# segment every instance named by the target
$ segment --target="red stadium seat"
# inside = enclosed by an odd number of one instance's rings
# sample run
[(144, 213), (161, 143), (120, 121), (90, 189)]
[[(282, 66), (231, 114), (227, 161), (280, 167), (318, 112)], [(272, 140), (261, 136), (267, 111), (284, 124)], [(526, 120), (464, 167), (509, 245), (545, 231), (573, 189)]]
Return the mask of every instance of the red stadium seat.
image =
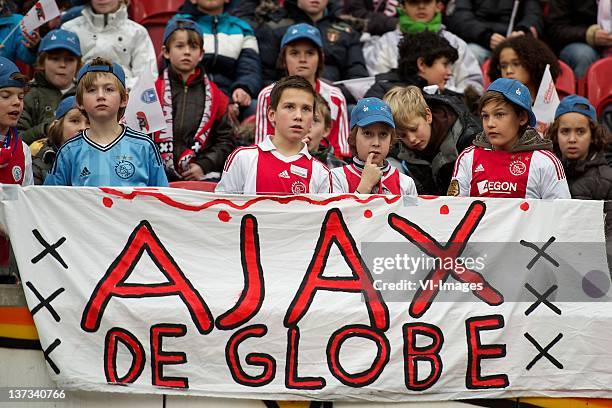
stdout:
[(612, 73), (612, 57), (608, 57), (599, 60), (590, 65), (584, 77), (584, 96), (587, 97), (599, 113), (606, 103), (606, 98), (609, 102), (609, 97), (612, 93), (612, 76), (609, 74)]
[(129, 12), (131, 19), (143, 25), (148, 20), (159, 17), (166, 18), (166, 21), (173, 16), (184, 2), (184, 0), (132, 0), (130, 6)]
[(171, 188), (180, 188), (184, 189), (201, 191), (210, 192), (214, 192), (215, 188), (217, 184), (216, 182), (202, 181), (176, 181), (168, 183)]

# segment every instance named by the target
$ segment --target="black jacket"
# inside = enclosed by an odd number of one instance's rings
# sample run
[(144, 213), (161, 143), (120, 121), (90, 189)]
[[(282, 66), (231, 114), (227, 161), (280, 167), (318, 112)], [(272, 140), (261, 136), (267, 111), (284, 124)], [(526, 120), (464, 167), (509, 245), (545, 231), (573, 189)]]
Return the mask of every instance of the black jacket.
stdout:
[(565, 46), (574, 42), (586, 43), (586, 33), (588, 28), (592, 25), (597, 24), (597, 4), (596, 0), (583, 0), (579, 1), (571, 0), (549, 0), (550, 7), (547, 19), (547, 32), (549, 41), (557, 53)]
[[(514, 0), (456, 0), (455, 5), (447, 9), (447, 22), (448, 30), (459, 36), (468, 43), (476, 43), (489, 50), (490, 37), (496, 32), (505, 36), (510, 21)], [(522, 31), (530, 34), (530, 26), (534, 26), (539, 34), (543, 34), (543, 20), (542, 11), (539, 0), (522, 0), (515, 19), (514, 31)]]

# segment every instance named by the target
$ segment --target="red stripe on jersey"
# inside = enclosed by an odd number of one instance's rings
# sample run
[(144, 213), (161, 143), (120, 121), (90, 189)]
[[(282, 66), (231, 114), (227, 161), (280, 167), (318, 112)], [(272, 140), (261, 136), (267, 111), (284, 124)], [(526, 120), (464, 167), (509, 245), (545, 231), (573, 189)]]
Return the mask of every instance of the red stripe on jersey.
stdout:
[(555, 167), (557, 175), (558, 180), (561, 180), (565, 178), (565, 176), (563, 166), (559, 159), (551, 152), (546, 150), (539, 150), (540, 154), (541, 153), (550, 159), (553, 163)]
[(458, 156), (455, 162), (453, 174), (453, 177), (456, 177), (458, 172), (458, 169), (460, 161), (464, 155), (475, 149), (475, 146), (470, 146), (462, 151)]
[(225, 163), (223, 170), (225, 172), (227, 172), (233, 161), (237, 153), (240, 151), (252, 149), (256, 149), (258, 147), (256, 146), (246, 146), (244, 147), (240, 147), (234, 150), (228, 157)]

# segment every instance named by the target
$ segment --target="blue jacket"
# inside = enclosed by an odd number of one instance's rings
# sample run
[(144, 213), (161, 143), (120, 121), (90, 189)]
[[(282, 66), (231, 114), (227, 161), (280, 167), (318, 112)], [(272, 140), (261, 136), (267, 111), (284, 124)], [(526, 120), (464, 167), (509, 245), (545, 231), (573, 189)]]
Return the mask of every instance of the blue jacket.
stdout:
[(261, 63), (257, 41), (253, 30), (247, 22), (236, 17), (225, 13), (215, 16), (206, 15), (199, 11), (196, 6), (187, 1), (179, 10), (179, 14), (175, 15), (172, 20), (180, 18), (194, 20), (201, 28), (204, 35), (204, 49), (205, 53), (203, 61), (204, 67), (210, 79), (225, 93), (229, 95), (237, 88), (241, 88), (248, 92), (252, 97), (256, 98), (262, 86)]
[[(31, 66), (36, 60), (36, 53), (31, 51), (20, 43), (24, 38), (19, 27), (4, 44), (4, 48), (0, 49), (0, 56), (5, 57), (13, 61), (19, 60)], [(18, 14), (13, 14), (9, 16), (0, 17), (0, 42), (4, 40), (14, 27), (20, 22), (23, 17)]]

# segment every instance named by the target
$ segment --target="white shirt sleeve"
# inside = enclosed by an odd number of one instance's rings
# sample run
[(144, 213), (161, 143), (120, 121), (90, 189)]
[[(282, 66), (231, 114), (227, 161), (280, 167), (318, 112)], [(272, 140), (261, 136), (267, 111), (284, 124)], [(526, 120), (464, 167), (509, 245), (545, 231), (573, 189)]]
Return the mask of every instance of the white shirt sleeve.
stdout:
[(338, 167), (331, 170), (333, 189), (333, 193), (355, 193), (348, 191), (349, 187), (343, 167)]
[(417, 191), (416, 186), (413, 179), (409, 176), (406, 175), (400, 172), (399, 174), (401, 191), (402, 195), (414, 196), (418, 195)]
[(25, 158), (24, 175), (23, 180), (21, 185), (24, 186), (34, 185), (33, 173), (32, 164), (32, 158), (30, 150), (27, 144), (22, 141), (23, 150)]
[(472, 175), (473, 147), (469, 147), (464, 150), (458, 157), (456, 161), (452, 179), (457, 180), (459, 184), (459, 196), (467, 197), (470, 196), (470, 187)]
[(569, 189), (562, 164), (558, 158), (550, 151), (539, 150), (534, 152), (531, 165), (537, 167), (531, 171), (535, 170), (534, 179), (536, 183), (536, 194), (542, 199), (570, 199), (571, 195)]
[(332, 188), (331, 173), (329, 169), (321, 163), (312, 158), (313, 162), (312, 169), (312, 174), (310, 182), (310, 187), (309, 191), (313, 194), (319, 193), (328, 194), (333, 192)]

